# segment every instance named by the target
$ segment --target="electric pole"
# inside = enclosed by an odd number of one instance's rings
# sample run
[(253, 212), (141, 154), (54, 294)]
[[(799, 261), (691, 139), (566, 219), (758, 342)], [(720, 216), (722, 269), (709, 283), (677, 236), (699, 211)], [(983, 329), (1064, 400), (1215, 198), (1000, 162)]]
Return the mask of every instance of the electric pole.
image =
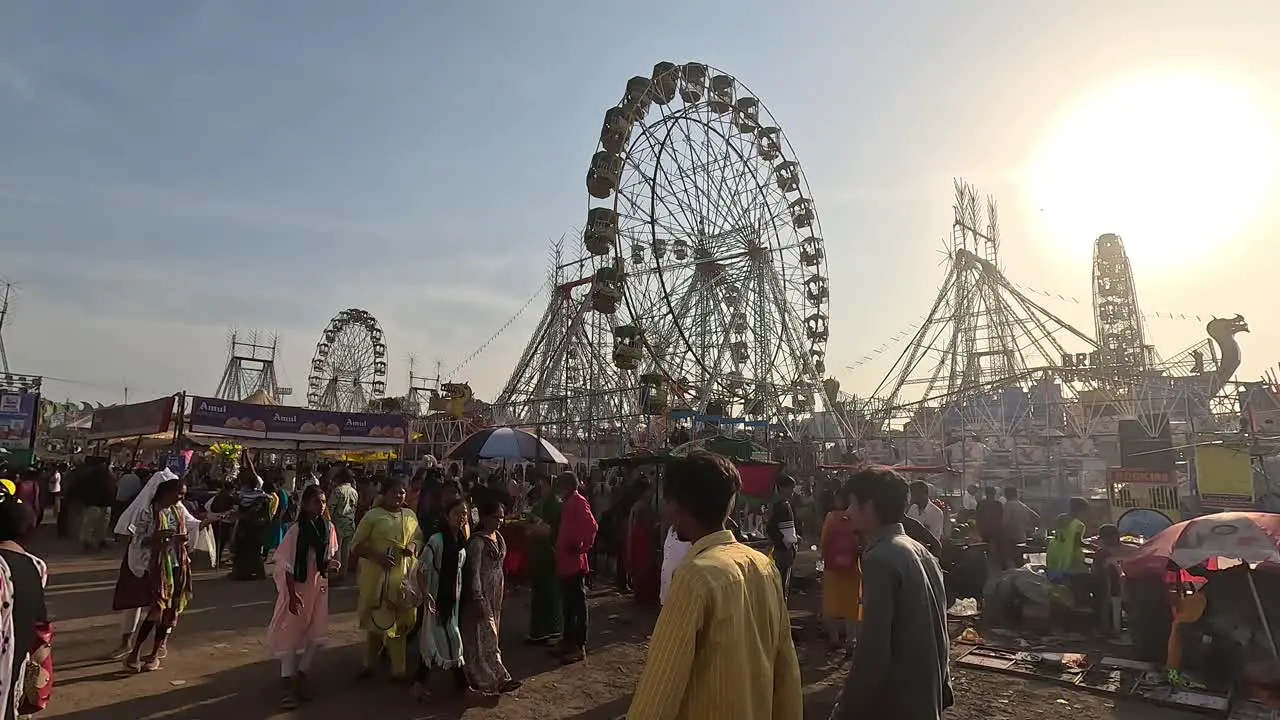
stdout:
[(0, 301), (0, 365), (5, 375), (10, 374), (10, 368), (4, 343), (3, 334), (9, 308), (10, 297), (13, 285), (6, 281), (3, 285), (3, 297)]

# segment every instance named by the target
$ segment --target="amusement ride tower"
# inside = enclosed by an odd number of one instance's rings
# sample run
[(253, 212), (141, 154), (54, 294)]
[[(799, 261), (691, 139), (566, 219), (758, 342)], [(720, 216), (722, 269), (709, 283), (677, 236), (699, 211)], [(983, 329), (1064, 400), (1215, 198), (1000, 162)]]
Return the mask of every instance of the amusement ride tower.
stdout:
[(1093, 363), (1095, 370), (1106, 374), (1117, 380), (1137, 379), (1155, 363), (1155, 349), (1147, 343), (1144, 322), (1139, 307), (1133, 273), (1122, 239), (1118, 235), (1107, 233), (1095, 239), (1093, 254), (1093, 312), (1098, 350)]

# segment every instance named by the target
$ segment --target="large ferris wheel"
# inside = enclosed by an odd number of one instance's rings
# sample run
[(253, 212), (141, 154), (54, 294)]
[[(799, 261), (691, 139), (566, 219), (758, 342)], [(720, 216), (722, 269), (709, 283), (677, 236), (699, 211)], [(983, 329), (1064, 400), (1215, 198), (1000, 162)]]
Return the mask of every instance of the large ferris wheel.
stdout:
[(784, 422), (816, 406), (829, 333), (829, 286), (821, 228), (808, 183), (781, 126), (756, 95), (729, 73), (698, 63), (655, 65), (650, 76), (631, 77), (620, 102), (606, 111), (597, 148), (587, 173), (588, 207), (583, 243), (593, 270), (592, 305), (612, 326), (614, 364), (622, 370), (662, 376), (676, 395), (671, 399), (698, 413)]
[(777, 120), (751, 91), (726, 72), (701, 64), (660, 62), (650, 75), (631, 77), (619, 102), (607, 109), (587, 174), (588, 208), (576, 260), (564, 261), (559, 247), (549, 306), (495, 405), (506, 419), (558, 425), (566, 435), (613, 433), (631, 416), (656, 416), (671, 408), (708, 415), (790, 425), (819, 402), (829, 329), (829, 284), (820, 222), (804, 174)]
[(386, 390), (387, 350), (382, 330), (376, 318), (366, 311), (352, 308), (341, 311), (330, 320), (316, 346), (308, 381), (308, 406), (318, 409), (347, 412), (365, 412), (371, 401), (384, 395)]

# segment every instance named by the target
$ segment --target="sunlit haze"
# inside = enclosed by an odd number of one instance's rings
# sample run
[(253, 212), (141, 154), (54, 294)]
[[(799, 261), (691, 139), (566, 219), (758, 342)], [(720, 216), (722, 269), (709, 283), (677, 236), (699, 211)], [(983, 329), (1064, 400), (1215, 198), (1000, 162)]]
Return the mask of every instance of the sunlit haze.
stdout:
[(1065, 250), (1073, 248), (1085, 257), (1089, 246), (1079, 240), (1098, 234), (1098, 228), (1119, 228), (1133, 260), (1163, 271), (1172, 271), (1192, 260), (1221, 251), (1225, 243), (1241, 242), (1242, 232), (1258, 221), (1263, 206), (1276, 198), (1276, 173), (1280, 149), (1276, 131), (1277, 118), (1264, 109), (1259, 90), (1241, 78), (1221, 73), (1170, 71), (1123, 79), (1081, 99), (1050, 128), (1032, 161), (1029, 188), (1047, 229)]

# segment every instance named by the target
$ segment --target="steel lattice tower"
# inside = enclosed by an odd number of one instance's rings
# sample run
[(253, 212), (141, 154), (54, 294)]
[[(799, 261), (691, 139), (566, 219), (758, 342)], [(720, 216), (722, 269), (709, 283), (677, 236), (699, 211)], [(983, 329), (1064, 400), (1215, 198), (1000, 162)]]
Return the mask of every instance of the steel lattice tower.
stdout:
[(1028, 297), (1004, 276), (999, 259), (999, 225), (994, 201), (980, 197), (972, 186), (956, 180), (952, 235), (947, 248), (948, 272), (930, 310), (918, 331), (872, 395), (884, 399), (890, 407), (963, 403), (965, 399), (1013, 385), (1028, 383), (1048, 370), (1058, 371), (1068, 360), (1095, 350), (1096, 342)]
[(1147, 343), (1143, 319), (1139, 309), (1136, 288), (1130, 263), (1120, 235), (1107, 233), (1095, 239), (1093, 255), (1093, 311), (1098, 352), (1094, 367), (1117, 379), (1140, 377), (1154, 362), (1154, 349)]
[(278, 348), (278, 337), (272, 336), (266, 341), (260, 340), (258, 331), (250, 331), (245, 339), (234, 329), (229, 335), (228, 360), (215, 394), (218, 398), (239, 401), (259, 392), (265, 393), (275, 402), (282, 402), (282, 395), (275, 368), (275, 360)]

